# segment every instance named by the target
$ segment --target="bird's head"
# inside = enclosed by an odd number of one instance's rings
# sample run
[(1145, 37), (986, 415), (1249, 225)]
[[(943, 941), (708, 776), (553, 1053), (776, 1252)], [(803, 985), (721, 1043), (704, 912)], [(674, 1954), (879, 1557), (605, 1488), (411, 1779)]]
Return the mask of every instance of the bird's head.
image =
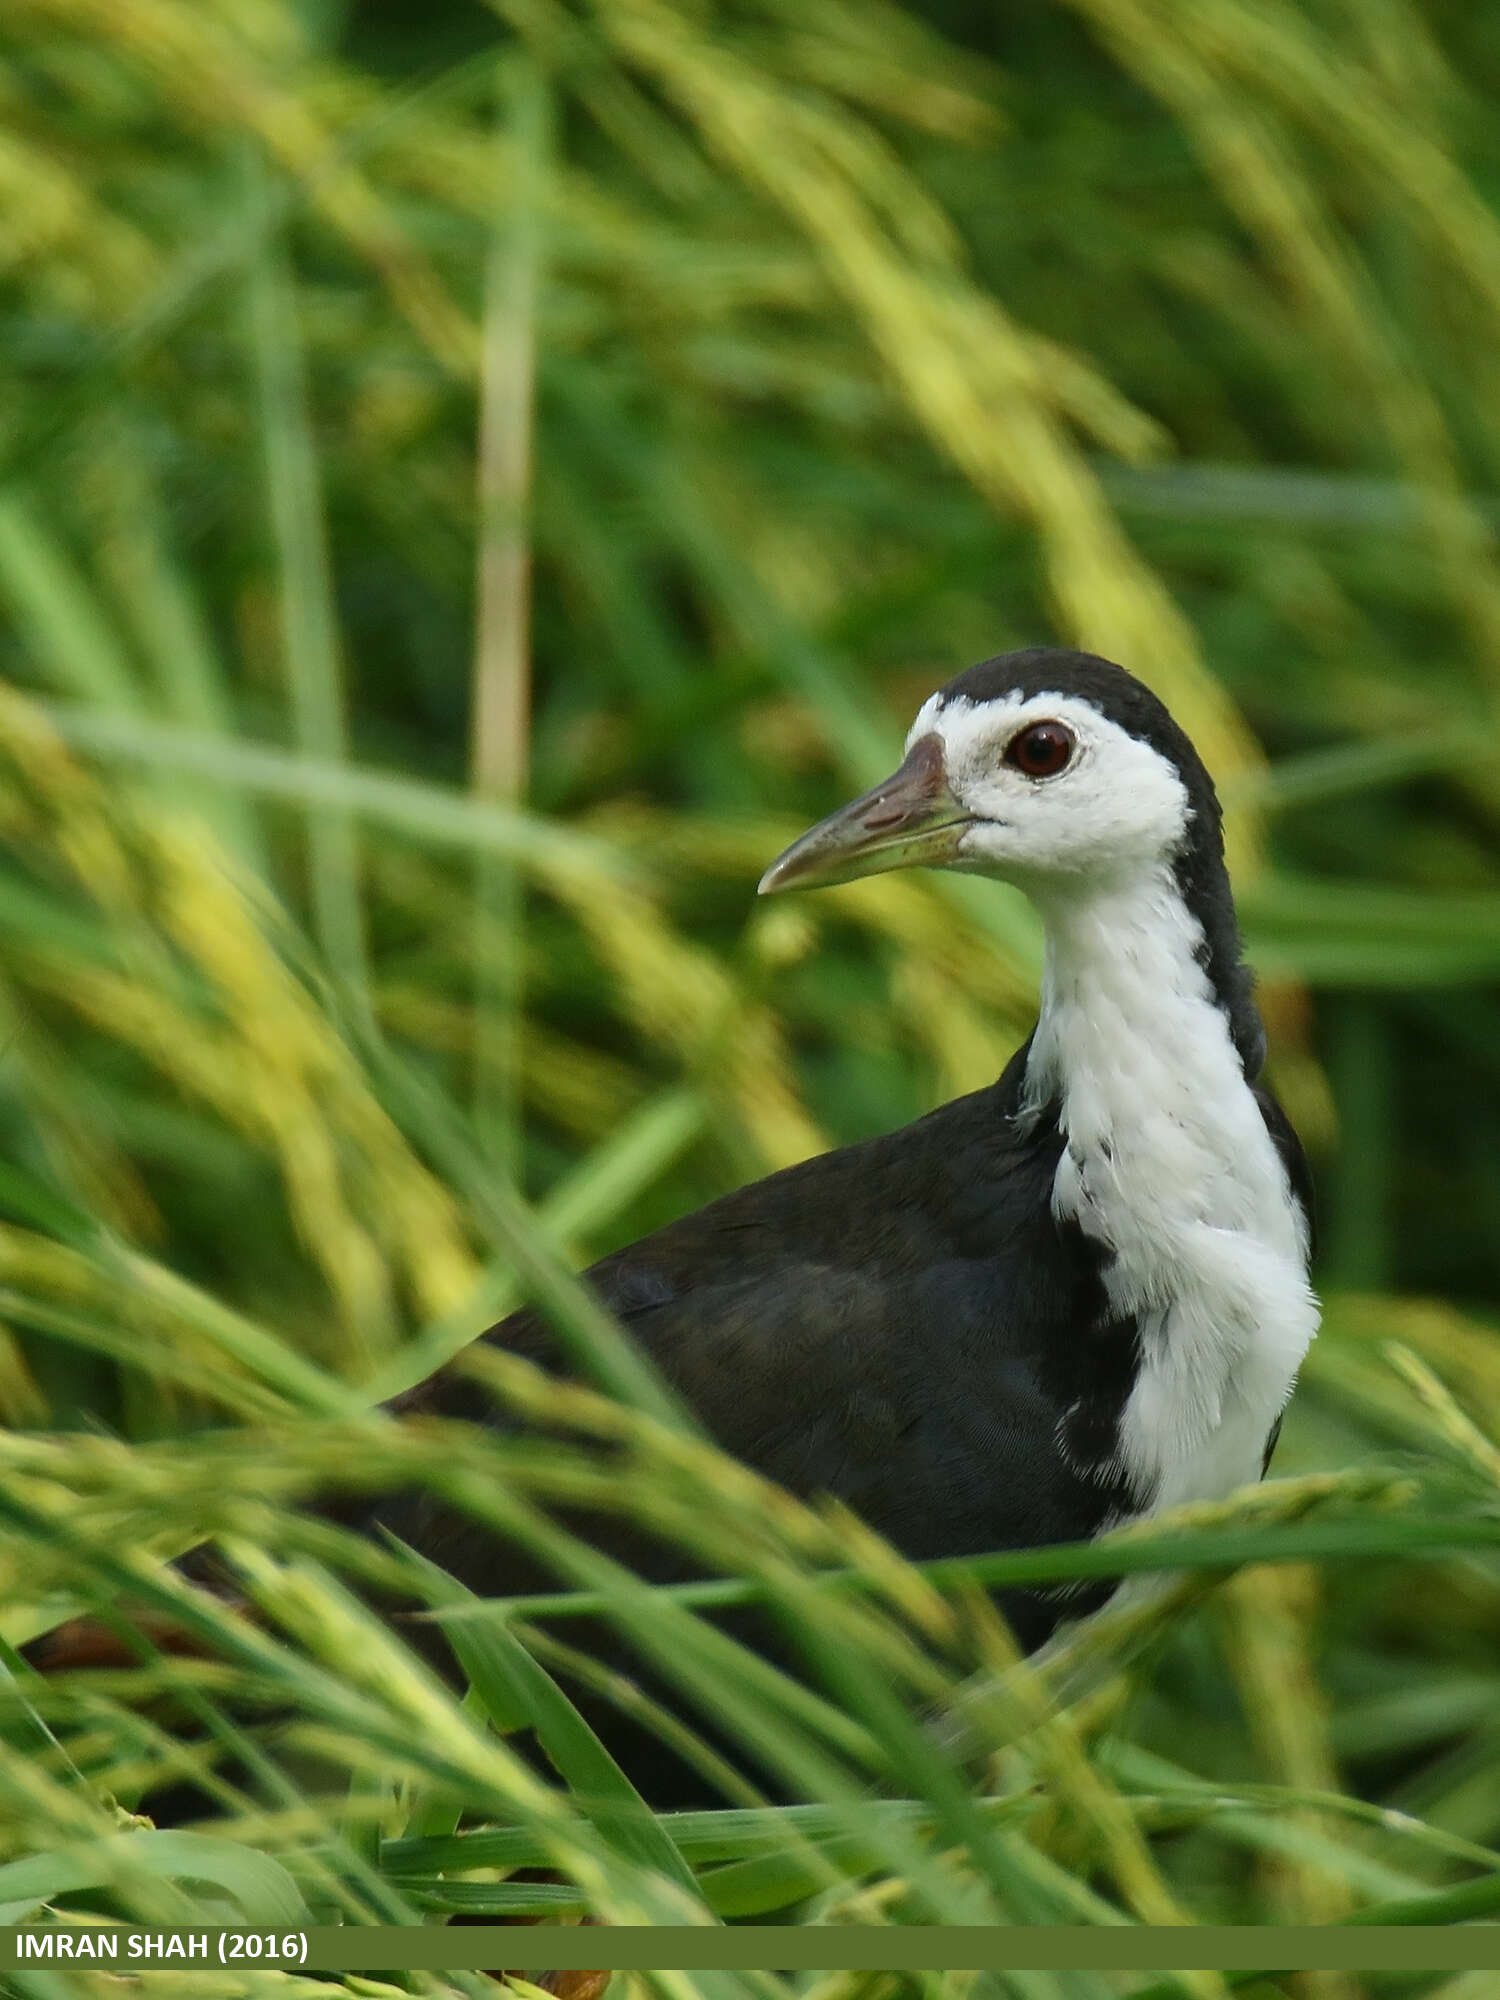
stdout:
[(1191, 745), (1157, 698), (1123, 669), (1095, 656), (1055, 649), (1035, 649), (993, 659), (967, 671), (927, 700), (910, 728), (905, 760), (891, 777), (805, 834), (774, 863), (760, 883), (761, 893), (833, 884), (912, 865), (953, 868), (1009, 879), (1042, 898), (1069, 888), (1180, 865), (1189, 846), (1207, 847), (1212, 865), (1219, 859), (1219, 815), (1211, 784)]

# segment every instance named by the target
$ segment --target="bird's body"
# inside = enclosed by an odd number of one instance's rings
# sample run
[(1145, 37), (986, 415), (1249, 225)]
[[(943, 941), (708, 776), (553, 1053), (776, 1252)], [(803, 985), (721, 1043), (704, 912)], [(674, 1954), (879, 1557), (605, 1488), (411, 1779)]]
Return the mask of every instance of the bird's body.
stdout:
[[(1042, 910), (1048, 947), (1038, 1026), (997, 1083), (891, 1134), (815, 1158), (725, 1197), (602, 1261), (589, 1276), (650, 1358), (726, 1450), (798, 1494), (837, 1496), (915, 1560), (1077, 1538), (1177, 1501), (1217, 1496), (1258, 1477), (1317, 1315), (1307, 1279), (1306, 1177), (1295, 1135), (1259, 1081), (1264, 1041), (1240, 955), (1212, 788), (1191, 746), (1153, 696), (1120, 669), (1086, 655), (1040, 650), (984, 663), (933, 697), (918, 716), (900, 773), (789, 849), (762, 887), (802, 886), (929, 860), (1018, 881)], [(380, 1518), (483, 1593), (507, 1590), (506, 1555), (472, 1528), (405, 1495)], [(543, 1321), (523, 1311), (486, 1336), (552, 1366), (555, 1354)], [(1016, 1594), (1005, 1602), (1024, 1642), (1039, 1641), (1060, 1612), (1056, 1596)], [(473, 1388), (444, 1374), (414, 1392), (410, 1407), (477, 1415)]]
[[(1084, 1238), (1052, 1221), (1047, 1202), (1063, 1145), (1055, 1124), (1022, 1128), (1020, 1057), (995, 1086), (945, 1105), (910, 1127), (806, 1161), (720, 1199), (596, 1265), (588, 1274), (600, 1296), (725, 1450), (797, 1494), (839, 1498), (914, 1560), (1089, 1536), (1130, 1498), (1119, 1478), (1057, 1449), (1070, 1410), (1087, 1411), (1100, 1434), (1113, 1433), (1131, 1377), (1132, 1340), (1110, 1328), (1099, 1259)], [(502, 1591), (509, 1557), (477, 1530), (414, 1493), (382, 1507), (380, 1520), (480, 1591)], [(405, 1400), (407, 1409), (479, 1418), (490, 1405), (458, 1372), (433, 1378)], [(527, 1310), (486, 1336), (531, 1359), (555, 1366), (556, 1352), (544, 1321)], [(1045, 1599), (1019, 1594), (1007, 1604), (1025, 1641), (1039, 1640), (1056, 1615)], [(1060, 1324), (1079, 1338), (1059, 1341)]]
[[(798, 1495), (837, 1497), (914, 1560), (1071, 1540), (1180, 1501), (1220, 1496), (1260, 1475), (1317, 1316), (1307, 1277), (1309, 1206), (1301, 1148), (1260, 1078), (1265, 1041), (1241, 955), (1212, 786), (1193, 749), (1157, 699), (1121, 669), (1088, 655), (1040, 649), (984, 663), (933, 696), (917, 717), (900, 771), (787, 850), (761, 888), (812, 886), (929, 862), (1017, 883), (1042, 913), (1047, 952), (1037, 1027), (997, 1082), (891, 1134), (816, 1157), (727, 1196), (601, 1261), (588, 1275), (650, 1359), (724, 1449)], [(393, 1532), (483, 1596), (547, 1585), (512, 1548), (421, 1492), (387, 1495), (359, 1518)], [(490, 1419), (494, 1410), (462, 1370), (443, 1370), (401, 1400), (405, 1411)], [(1011, 1592), (1002, 1601), (1022, 1644), (1033, 1645), (1093, 1597)], [(694, 1801), (682, 1767), (649, 1738), (633, 1744), (628, 1766), (657, 1805)], [(526, 1309), (485, 1336), (551, 1368), (563, 1365), (545, 1320)], [(600, 1520), (585, 1527), (659, 1579), (682, 1574), (682, 1557)]]

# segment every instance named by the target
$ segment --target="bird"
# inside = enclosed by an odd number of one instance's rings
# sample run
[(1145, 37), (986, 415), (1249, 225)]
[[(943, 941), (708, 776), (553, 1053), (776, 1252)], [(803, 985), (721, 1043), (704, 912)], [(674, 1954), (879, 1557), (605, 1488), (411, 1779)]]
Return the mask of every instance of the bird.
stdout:
[[(759, 893), (778, 896), (914, 866), (955, 870), (1016, 885), (1040, 912), (1046, 945), (1036, 1026), (996, 1081), (894, 1131), (812, 1157), (728, 1194), (596, 1262), (586, 1276), (647, 1357), (722, 1449), (799, 1496), (839, 1500), (912, 1561), (1077, 1540), (1182, 1503), (1221, 1497), (1263, 1475), (1319, 1311), (1309, 1278), (1312, 1205), (1307, 1164), (1292, 1126), (1262, 1078), (1267, 1042), (1243, 956), (1213, 783), (1191, 742), (1155, 694), (1119, 665), (1085, 652), (1043, 646), (994, 657), (961, 673), (922, 704), (895, 774), (806, 832), (765, 871)], [(365, 1525), (394, 1531), (485, 1596), (513, 1590), (513, 1555), (421, 1493), (378, 1501)], [(450, 1368), (406, 1393), (399, 1412), (484, 1418), (488, 1407), (473, 1382)], [(999, 1594), (1019, 1643), (1036, 1648), (1079, 1603), (1041, 1588)], [(480, 1337), (556, 1370), (564, 1366), (543, 1316), (524, 1308)]]
[[(728, 1194), (594, 1263), (586, 1277), (665, 1381), (722, 1449), (801, 1498), (839, 1501), (914, 1562), (1078, 1540), (1183, 1503), (1219, 1498), (1263, 1476), (1319, 1312), (1309, 1275), (1313, 1210), (1307, 1164), (1292, 1126), (1262, 1077), (1267, 1043), (1237, 925), (1215, 789), (1198, 753), (1158, 697), (1122, 667), (1090, 653), (1038, 646), (973, 665), (930, 696), (913, 721), (898, 770), (796, 840), (764, 873), (759, 892), (777, 896), (914, 866), (955, 870), (1015, 885), (1039, 911), (1046, 943), (1036, 1026), (996, 1080), (893, 1132), (822, 1153)], [(424, 1490), (339, 1505), (343, 1524), (398, 1537), (481, 1597), (512, 1595), (529, 1583), (520, 1553)], [(1079, 1595), (1039, 1588), (996, 1593), (1019, 1644), (1030, 1650), (1110, 1593), (1108, 1584)], [(450, 1364), (393, 1402), (393, 1414), (504, 1422), (470, 1373)], [(705, 1802), (688, 1773), (654, 1738), (630, 1743), (609, 1740), (657, 1808)], [(557, 1373), (568, 1365), (543, 1313), (525, 1307), (479, 1337)], [(630, 1559), (655, 1580), (676, 1580), (671, 1553), (624, 1538)], [(602, 1546), (621, 1528), (591, 1521)]]

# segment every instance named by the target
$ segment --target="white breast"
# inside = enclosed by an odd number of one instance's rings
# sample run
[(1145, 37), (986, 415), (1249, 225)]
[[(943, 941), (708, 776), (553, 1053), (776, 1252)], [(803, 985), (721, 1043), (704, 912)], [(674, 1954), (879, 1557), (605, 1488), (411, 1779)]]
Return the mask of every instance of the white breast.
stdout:
[(1149, 878), (1047, 909), (1048, 957), (1041, 1013), (1028, 1072), (1028, 1101), (1059, 1100), (1065, 1148), (1054, 1182), (1054, 1208), (1114, 1252), (1104, 1276), (1111, 1305), (1140, 1328), (1140, 1370), (1120, 1423), (1119, 1463), (1143, 1512), (1221, 1495), (1259, 1477), (1266, 1437), (1288, 1397), (1319, 1316), (1306, 1274), (1306, 1226), (1195, 951), (1202, 937), (1168, 870)]

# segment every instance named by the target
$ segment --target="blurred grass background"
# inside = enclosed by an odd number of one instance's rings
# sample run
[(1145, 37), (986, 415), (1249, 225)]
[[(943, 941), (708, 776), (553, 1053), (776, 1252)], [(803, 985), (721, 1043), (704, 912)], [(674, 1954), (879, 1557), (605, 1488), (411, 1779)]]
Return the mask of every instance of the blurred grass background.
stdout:
[[(1327, 1510), (1376, 1551), (1398, 1505), (1487, 1525), (1500, 1481), (1500, 206), (1500, 8), (1405, 0), (1071, 0), (1008, 10), (947, 0), (445, 0), (10, 0), (0, 32), (0, 1552), (10, 1646), (78, 1607), (182, 1592), (152, 1564), (218, 1529), (267, 1629), (192, 1600), (223, 1660), (4, 1686), (0, 1900), (9, 1911), (314, 1911), (392, 1922), (521, 1909), (645, 1920), (1331, 1921), (1380, 1910), (1432, 1922), (1500, 1908), (1500, 1569), (1490, 1551), (1250, 1568), (1206, 1598), (1188, 1573), (1118, 1657), (1096, 1636), (1023, 1673), (973, 1597), (946, 1609), (843, 1524), (787, 1509), (642, 1417), (624, 1483), (595, 1406), (545, 1404), (569, 1441), (549, 1463), (479, 1438), (400, 1443), (367, 1411), (529, 1292), (551, 1295), (607, 1378), (608, 1338), (564, 1270), (788, 1160), (896, 1124), (993, 1077), (1030, 1022), (1039, 937), (1025, 905), (995, 886), (906, 876), (758, 910), (752, 884), (785, 839), (885, 770), (925, 693), (975, 658), (1050, 637), (1098, 648), (1157, 686), (1219, 777), (1279, 1087), (1315, 1158), (1328, 1312), (1265, 1494), (1200, 1531)], [(474, 1621), (462, 1707), (335, 1580), (364, 1559), (287, 1508), (333, 1468), (362, 1479), (433, 1478), (537, 1548), (550, 1501), (584, 1489), (667, 1522), (711, 1569), (754, 1576), (811, 1646), (814, 1705), (675, 1609), (669, 1671), (778, 1759), (811, 1820), (755, 1816), (753, 1762), (723, 1781), (731, 1811), (662, 1830), (594, 1759), (565, 1693), (588, 1666), (513, 1618)], [(233, 1755), (213, 1852), (120, 1820), (155, 1770), (201, 1768)], [(885, 1583), (814, 1645), (809, 1576), (857, 1557)], [(1295, 1986), (1309, 2000), (1480, 1989), (1413, 1976), (1320, 1974)], [(565, 1537), (547, 1544), (563, 1584), (603, 1590), (618, 1621), (657, 1619)], [(1034, 2000), (1147, 1990), (1140, 1980), (1012, 1974), (998, 1989)], [(813, 2000), (966, 1992), (968, 1981), (804, 1980)], [(539, 1727), (562, 1777), (544, 1783), (506, 1748), (517, 1725)], [(94, 1990), (85, 1974), (14, 1975), (29, 2000)], [(868, 1788), (913, 1802), (875, 1823)]]

